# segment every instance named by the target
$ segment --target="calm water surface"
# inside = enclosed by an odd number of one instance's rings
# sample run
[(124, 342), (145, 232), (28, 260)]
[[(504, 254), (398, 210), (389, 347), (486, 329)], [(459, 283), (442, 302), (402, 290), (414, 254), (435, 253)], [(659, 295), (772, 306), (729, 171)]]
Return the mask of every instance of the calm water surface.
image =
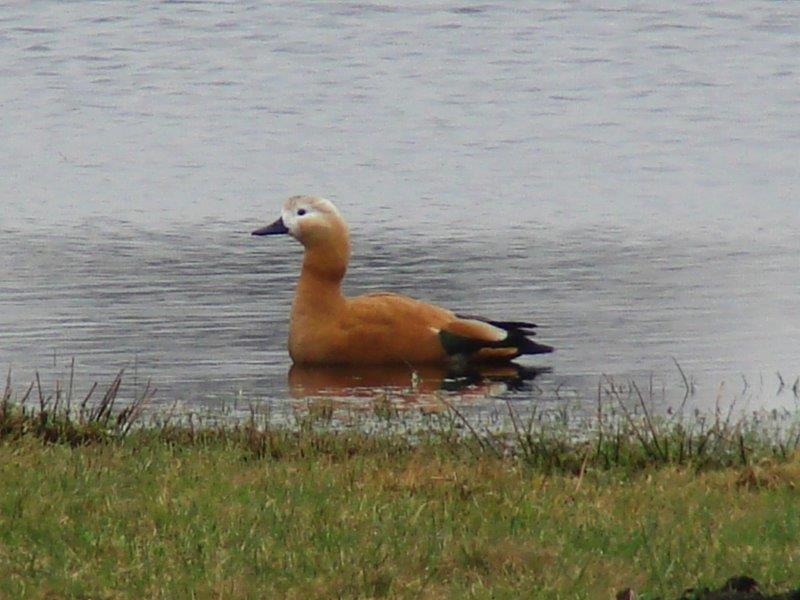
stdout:
[[(289, 239), (251, 239), (249, 230), (275, 218), (285, 195), (314, 192), (335, 200), (351, 224), (355, 248), (347, 291), (394, 290), (488, 317), (534, 319), (558, 353), (530, 363), (553, 368), (537, 381), (591, 399), (601, 373), (623, 379), (655, 377), (658, 384), (681, 390), (673, 356), (695, 380), (701, 396), (711, 402), (721, 380), (737, 391), (747, 381), (765, 407), (794, 403), (790, 390), (776, 396), (778, 371), (790, 387), (800, 367), (800, 4), (767, 2), (686, 3), (675, 9), (658, 2), (619, 3), (605, 9), (590, 3), (438, 3), (58, 2), (0, 3), (0, 365), (11, 366), (21, 386), (37, 368), (53, 378), (75, 357), (82, 384), (123, 367), (156, 381), (162, 402), (210, 403), (234, 393), (279, 404), (307, 389), (325, 388), (317, 376), (290, 378), (284, 338), (301, 249)], [(365, 386), (392, 385), (408, 373), (384, 381), (364, 376)], [(507, 393), (523, 399), (531, 390)]]

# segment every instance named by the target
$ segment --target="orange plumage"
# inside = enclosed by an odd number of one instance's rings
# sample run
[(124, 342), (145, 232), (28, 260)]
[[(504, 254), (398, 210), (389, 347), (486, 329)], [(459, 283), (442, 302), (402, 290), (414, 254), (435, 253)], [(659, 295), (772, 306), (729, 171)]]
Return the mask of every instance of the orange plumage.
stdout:
[(341, 293), (341, 282), (345, 274), (350, 254), (348, 227), (331, 201), (316, 197), (296, 196), (286, 200), (280, 219), (268, 226), (254, 231), (254, 235), (290, 234), (303, 244), (305, 249), (301, 273), (292, 307), (288, 348), (294, 363), (314, 365), (446, 364), (453, 361), (483, 362), (508, 361), (520, 355), (551, 352), (553, 348), (531, 341), (533, 324), (521, 322), (495, 322), (473, 317), (464, 317), (440, 307), (397, 294), (377, 293), (348, 298)]

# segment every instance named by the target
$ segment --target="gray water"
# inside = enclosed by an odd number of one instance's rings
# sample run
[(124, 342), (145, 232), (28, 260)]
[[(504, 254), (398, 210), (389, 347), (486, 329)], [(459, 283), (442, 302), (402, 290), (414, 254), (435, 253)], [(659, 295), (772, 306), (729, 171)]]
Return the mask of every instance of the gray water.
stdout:
[[(82, 382), (112, 375), (119, 367), (156, 382), (163, 403), (175, 398), (198, 404), (231, 393), (281, 402), (291, 396), (284, 339), (301, 250), (290, 239), (251, 239), (249, 230), (276, 217), (284, 197), (302, 192), (324, 195), (337, 203), (352, 227), (354, 249), (347, 291), (394, 290), (488, 317), (534, 320), (557, 353), (528, 363), (553, 368), (539, 380), (590, 398), (601, 374), (623, 379), (653, 376), (669, 389), (682, 386), (673, 357), (709, 399), (720, 383), (762, 389), (765, 406), (793, 401), (789, 388), (800, 372), (800, 6), (794, 2), (660, 3), (437, 3), (64, 2), (0, 3), (0, 366), (11, 366), (17, 380), (29, 380), (35, 368), (61, 377), (73, 356)], [(780, 395), (777, 373), (788, 383)]]

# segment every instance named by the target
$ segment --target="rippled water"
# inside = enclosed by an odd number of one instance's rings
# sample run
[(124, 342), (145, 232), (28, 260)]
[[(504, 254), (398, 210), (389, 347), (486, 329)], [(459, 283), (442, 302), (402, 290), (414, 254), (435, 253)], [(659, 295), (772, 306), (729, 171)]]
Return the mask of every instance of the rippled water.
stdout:
[(589, 396), (602, 372), (622, 378), (654, 376), (669, 387), (680, 383), (673, 356), (712, 399), (719, 380), (758, 383), (773, 396), (779, 371), (790, 387), (800, 369), (800, 8), (797, 4), (747, 1), (666, 6), (656, 2), (621, 4), (612, 9), (583, 4), (354, 3), (48, 2), (5, 4), (0, 13), (0, 365), (11, 365), (22, 380), (38, 368), (60, 372), (74, 355), (82, 379), (106, 376), (123, 366), (157, 382), (163, 402), (175, 397), (198, 403), (239, 390), (249, 397), (289, 398), (287, 320), (300, 249), (288, 239), (252, 239), (249, 230), (276, 217), (284, 196), (317, 192), (336, 201), (351, 224), (355, 248), (347, 285), (349, 292), (391, 289), (489, 317), (533, 319), (541, 324), (540, 337), (559, 351), (533, 363), (553, 367), (543, 380)]

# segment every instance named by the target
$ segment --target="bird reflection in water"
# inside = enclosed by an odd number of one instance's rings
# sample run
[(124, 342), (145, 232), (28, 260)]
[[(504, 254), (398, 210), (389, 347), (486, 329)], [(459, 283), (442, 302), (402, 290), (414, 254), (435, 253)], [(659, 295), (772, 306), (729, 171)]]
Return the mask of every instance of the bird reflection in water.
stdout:
[(442, 398), (455, 402), (465, 400), (474, 402), (493, 397), (510, 390), (519, 390), (531, 385), (534, 378), (550, 369), (527, 367), (512, 363), (496, 365), (469, 366), (463, 369), (448, 368), (444, 366), (430, 365), (413, 368), (409, 366), (311, 366), (293, 365), (288, 374), (289, 391), (294, 399), (326, 398), (342, 402), (374, 399), (378, 397), (389, 397), (396, 408), (417, 408), (427, 411), (446, 409)]

